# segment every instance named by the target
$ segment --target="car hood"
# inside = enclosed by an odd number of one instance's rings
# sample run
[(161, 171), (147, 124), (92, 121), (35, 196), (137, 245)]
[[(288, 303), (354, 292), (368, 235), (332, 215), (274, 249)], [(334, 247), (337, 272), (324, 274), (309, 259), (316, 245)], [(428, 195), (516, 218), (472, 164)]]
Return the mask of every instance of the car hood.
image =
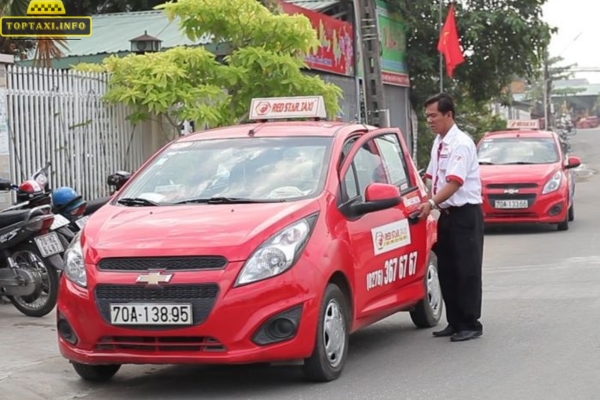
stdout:
[(82, 244), (91, 250), (87, 256), (89, 261), (94, 263), (105, 257), (216, 255), (224, 256), (230, 261), (245, 261), (255, 249), (267, 239), (281, 229), (303, 217), (308, 216), (319, 209), (319, 202), (313, 199), (287, 203), (195, 205), (150, 207), (127, 207), (109, 204), (94, 214), (86, 224)]
[(538, 183), (549, 179), (556, 171), (559, 165), (555, 164), (536, 164), (534, 165), (480, 165), (480, 173), (481, 179), (485, 184), (492, 183), (526, 183), (531, 182)]

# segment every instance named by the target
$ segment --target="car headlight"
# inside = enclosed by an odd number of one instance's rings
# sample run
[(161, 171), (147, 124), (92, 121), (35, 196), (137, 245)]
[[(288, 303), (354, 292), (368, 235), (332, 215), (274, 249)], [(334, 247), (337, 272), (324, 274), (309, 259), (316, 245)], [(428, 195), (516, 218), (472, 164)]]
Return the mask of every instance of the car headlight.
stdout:
[(317, 214), (313, 214), (294, 223), (285, 228), (273, 236), (256, 249), (249, 259), (245, 263), (240, 272), (237, 278), (234, 286), (236, 287), (270, 278), (281, 274), (289, 269), (295, 264), (306, 244), (309, 238), (317, 218)]
[(82, 231), (79, 231), (75, 236), (65, 251), (64, 258), (64, 270), (66, 277), (74, 283), (82, 287), (87, 287), (87, 278), (80, 239)]
[(550, 193), (556, 191), (560, 187), (562, 179), (563, 173), (559, 170), (553, 175), (545, 185), (543, 189), (542, 194), (545, 194)]

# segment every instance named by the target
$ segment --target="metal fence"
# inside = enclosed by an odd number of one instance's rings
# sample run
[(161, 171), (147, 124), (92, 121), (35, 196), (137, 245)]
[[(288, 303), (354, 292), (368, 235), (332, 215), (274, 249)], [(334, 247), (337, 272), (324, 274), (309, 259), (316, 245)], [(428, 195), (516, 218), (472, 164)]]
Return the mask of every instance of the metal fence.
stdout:
[(11, 65), (7, 69), (7, 110), (11, 177), (16, 184), (27, 178), (47, 161), (52, 163), (50, 179), (51, 187), (71, 186), (87, 200), (106, 195), (109, 189), (105, 183), (107, 175), (117, 170), (134, 170), (144, 161), (142, 132), (126, 119), (128, 112), (124, 105), (111, 106), (101, 100), (107, 89), (108, 75), (103, 73), (83, 73), (70, 70), (59, 70)]

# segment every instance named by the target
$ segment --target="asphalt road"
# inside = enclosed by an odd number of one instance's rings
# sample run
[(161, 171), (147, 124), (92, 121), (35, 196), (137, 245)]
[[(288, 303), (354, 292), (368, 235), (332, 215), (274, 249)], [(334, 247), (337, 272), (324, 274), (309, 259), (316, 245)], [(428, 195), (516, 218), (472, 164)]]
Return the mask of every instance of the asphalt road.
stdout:
[(474, 341), (455, 343), (431, 337), (431, 330), (416, 330), (406, 314), (393, 316), (352, 336), (348, 364), (341, 379), (327, 384), (312, 384), (304, 382), (298, 367), (167, 367), (125, 366), (108, 385), (92, 385), (80, 381), (68, 363), (58, 355), (53, 314), (41, 319), (23, 317), (10, 305), (0, 305), (0, 400), (125, 399), (163, 400), (206, 399), (412, 399), (517, 399), (572, 400), (600, 398), (600, 246), (598, 199), (600, 177), (593, 172), (600, 171), (600, 130), (581, 131), (572, 138), (573, 154), (582, 157), (585, 167), (579, 173), (576, 197), (576, 218), (569, 231), (561, 232), (549, 227), (527, 227), (519, 233), (516, 228), (488, 231), (485, 242), (483, 337)]

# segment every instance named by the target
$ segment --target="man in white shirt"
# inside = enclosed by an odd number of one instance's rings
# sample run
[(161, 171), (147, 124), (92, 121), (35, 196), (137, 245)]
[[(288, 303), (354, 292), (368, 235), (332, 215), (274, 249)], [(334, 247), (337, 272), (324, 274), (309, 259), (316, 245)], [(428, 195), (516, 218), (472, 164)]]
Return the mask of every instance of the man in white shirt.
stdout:
[(430, 161), (425, 178), (432, 181), (429, 201), (420, 205), (421, 218), (425, 218), (434, 209), (440, 209), (437, 242), (434, 248), (438, 261), (438, 273), (443, 296), (446, 306), (448, 325), (445, 329), (432, 333), (436, 337), (450, 337), (453, 342), (469, 340), (481, 336), (484, 328), (479, 321), (481, 314), (482, 282), (481, 278), (483, 254), (484, 227), (482, 206), (481, 184), (476, 146), (472, 139), (455, 125), (455, 107), (452, 97), (443, 93), (429, 99), (424, 103), (428, 123), (433, 132), (437, 134), (433, 146)]

